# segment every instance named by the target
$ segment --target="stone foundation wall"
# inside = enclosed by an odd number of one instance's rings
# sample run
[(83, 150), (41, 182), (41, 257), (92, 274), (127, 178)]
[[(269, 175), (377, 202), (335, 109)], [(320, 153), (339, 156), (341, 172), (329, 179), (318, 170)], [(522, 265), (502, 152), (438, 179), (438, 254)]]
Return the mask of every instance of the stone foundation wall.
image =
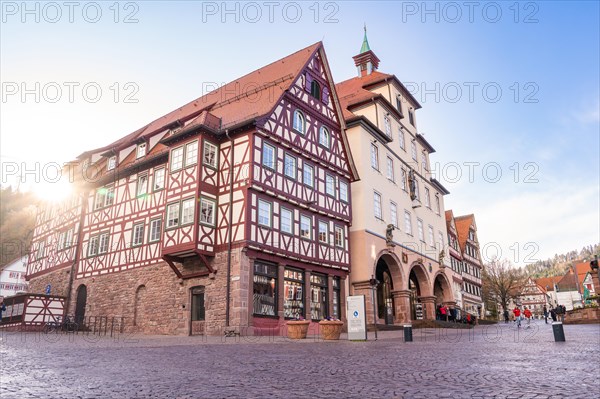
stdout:
[(51, 288), (50, 295), (61, 296), (68, 296), (68, 285), (71, 268), (70, 266), (63, 268), (36, 277), (29, 280), (29, 285), (28, 292), (35, 294), (45, 294), (47, 285), (50, 284)]

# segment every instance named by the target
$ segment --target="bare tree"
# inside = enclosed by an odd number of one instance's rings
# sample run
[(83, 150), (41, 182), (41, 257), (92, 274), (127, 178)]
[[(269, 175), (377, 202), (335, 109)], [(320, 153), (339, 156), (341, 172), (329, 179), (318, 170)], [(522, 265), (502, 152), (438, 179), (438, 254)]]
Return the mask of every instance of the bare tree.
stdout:
[(503, 309), (507, 309), (508, 304), (511, 299), (515, 299), (519, 293), (519, 289), (524, 283), (526, 278), (521, 269), (517, 268), (507, 259), (496, 259), (485, 265), (484, 265), (482, 277), (482, 281), (484, 300), (488, 302), (500, 303)]

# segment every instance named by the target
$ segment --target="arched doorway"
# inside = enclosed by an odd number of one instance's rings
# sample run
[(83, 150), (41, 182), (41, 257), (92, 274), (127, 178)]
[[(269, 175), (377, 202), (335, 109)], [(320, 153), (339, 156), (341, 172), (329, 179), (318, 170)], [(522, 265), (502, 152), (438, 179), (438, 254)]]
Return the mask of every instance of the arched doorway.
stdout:
[(438, 274), (435, 279), (434, 284), (434, 293), (436, 306), (445, 302), (449, 302), (453, 300), (450, 286), (446, 278), (443, 274)]
[(391, 273), (387, 264), (383, 258), (379, 258), (376, 269), (376, 278), (380, 283), (377, 288), (378, 319), (384, 319), (386, 324), (393, 324), (394, 303), (392, 294), (393, 288), (393, 283)]
[(87, 298), (87, 287), (84, 285), (80, 285), (77, 290), (76, 304), (75, 315), (75, 322), (80, 325), (82, 325), (85, 318), (85, 313)]
[(409, 274), (408, 286), (410, 293), (411, 320), (419, 320), (423, 319), (423, 306), (419, 299), (421, 295), (421, 288), (414, 267)]

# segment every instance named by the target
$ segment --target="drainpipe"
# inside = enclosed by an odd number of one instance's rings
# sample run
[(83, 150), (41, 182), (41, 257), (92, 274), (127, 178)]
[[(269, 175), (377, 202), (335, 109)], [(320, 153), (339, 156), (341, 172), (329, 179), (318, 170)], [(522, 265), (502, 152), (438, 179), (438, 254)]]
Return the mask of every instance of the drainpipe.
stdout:
[(225, 133), (230, 142), (230, 160), (229, 187), (230, 191), (229, 198), (229, 220), (228, 243), (227, 268), (226, 298), (226, 327), (229, 327), (230, 323), (230, 300), (231, 278), (231, 268), (232, 246), (232, 233), (233, 201), (233, 197), (234, 161), (234, 140), (230, 137), (228, 128)]

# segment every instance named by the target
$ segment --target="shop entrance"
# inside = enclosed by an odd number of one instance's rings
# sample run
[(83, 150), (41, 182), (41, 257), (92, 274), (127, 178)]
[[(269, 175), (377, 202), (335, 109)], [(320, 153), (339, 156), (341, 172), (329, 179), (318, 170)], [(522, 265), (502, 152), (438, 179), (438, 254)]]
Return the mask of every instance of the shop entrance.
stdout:
[(423, 306), (420, 300), (421, 293), (421, 289), (415, 272), (413, 268), (410, 273), (409, 278), (410, 301), (411, 315), (411, 320), (419, 320), (423, 319)]
[(380, 258), (377, 264), (376, 271), (376, 278), (380, 283), (377, 288), (378, 317), (385, 320), (385, 324), (393, 324), (394, 320), (393, 311), (394, 313), (394, 303), (392, 295), (393, 287), (393, 283), (390, 270), (387, 264), (383, 258)]

